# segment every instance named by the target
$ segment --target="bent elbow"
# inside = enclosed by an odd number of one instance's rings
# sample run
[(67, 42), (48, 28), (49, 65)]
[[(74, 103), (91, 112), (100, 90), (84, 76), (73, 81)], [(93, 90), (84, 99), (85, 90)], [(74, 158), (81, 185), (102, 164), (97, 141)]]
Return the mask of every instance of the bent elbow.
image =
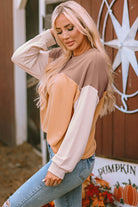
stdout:
[(13, 63), (15, 58), (14, 54), (11, 56), (11, 60)]
[(17, 56), (15, 51), (11, 57), (11, 61), (14, 63), (15, 63), (19, 62), (17, 61), (18, 57)]

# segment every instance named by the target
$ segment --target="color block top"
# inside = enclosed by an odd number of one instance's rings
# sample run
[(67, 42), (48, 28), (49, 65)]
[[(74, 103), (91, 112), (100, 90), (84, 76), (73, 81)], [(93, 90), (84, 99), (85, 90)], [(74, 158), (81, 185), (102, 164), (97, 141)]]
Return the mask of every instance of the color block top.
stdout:
[[(70, 59), (62, 69), (48, 81), (47, 86), (48, 98), (46, 107), (40, 111), (42, 130), (47, 133), (47, 140), (56, 155), (52, 158), (52, 163), (49, 169), (52, 173), (63, 179), (65, 173), (72, 171), (80, 159), (84, 159), (88, 158), (94, 154), (96, 147), (96, 143), (94, 138), (95, 132), (95, 127), (98, 116), (103, 105), (105, 95), (108, 83), (107, 65), (101, 53), (96, 49), (92, 48), (79, 56), (72, 56)], [(53, 60), (59, 57), (61, 53), (61, 49), (56, 49), (48, 50), (48, 47), (54, 45), (55, 41), (50, 32), (50, 30), (47, 30), (26, 43), (16, 50), (12, 57), (12, 61), (27, 72), (38, 79), (42, 77), (49, 57)]]

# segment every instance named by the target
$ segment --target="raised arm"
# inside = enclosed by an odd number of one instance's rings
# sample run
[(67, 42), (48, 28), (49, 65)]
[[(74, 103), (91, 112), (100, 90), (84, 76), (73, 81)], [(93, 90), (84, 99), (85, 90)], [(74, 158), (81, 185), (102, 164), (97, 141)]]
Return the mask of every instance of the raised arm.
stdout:
[(31, 75), (38, 79), (40, 79), (48, 62), (49, 57), (49, 53), (48, 48), (49, 47), (56, 44), (55, 39), (54, 40), (52, 29), (51, 31), (50, 29), (43, 32), (32, 39), (28, 41), (17, 49), (14, 53), (11, 59), (12, 59), (12, 61), (22, 69)]

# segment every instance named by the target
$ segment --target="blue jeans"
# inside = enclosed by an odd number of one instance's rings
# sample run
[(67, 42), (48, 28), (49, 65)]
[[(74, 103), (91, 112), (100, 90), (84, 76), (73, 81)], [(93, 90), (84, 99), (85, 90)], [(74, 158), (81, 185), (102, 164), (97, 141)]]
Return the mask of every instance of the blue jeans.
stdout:
[[(3, 207), (40, 207), (54, 200), (56, 207), (80, 207), (83, 205), (81, 204), (82, 198), (82, 184), (83, 182), (89, 175), (91, 173), (94, 166), (95, 155), (93, 155), (93, 156), (87, 159), (81, 160), (79, 162), (71, 173), (67, 173), (62, 181), (60, 185), (49, 187), (51, 186), (46, 186), (44, 182), (42, 181), (47, 173), (49, 167), (52, 161), (51, 160), (43, 167), (36, 173), (26, 182), (9, 198), (7, 202), (4, 203)], [(48, 146), (50, 155), (50, 159), (51, 158), (55, 155), (54, 154), (50, 146)]]

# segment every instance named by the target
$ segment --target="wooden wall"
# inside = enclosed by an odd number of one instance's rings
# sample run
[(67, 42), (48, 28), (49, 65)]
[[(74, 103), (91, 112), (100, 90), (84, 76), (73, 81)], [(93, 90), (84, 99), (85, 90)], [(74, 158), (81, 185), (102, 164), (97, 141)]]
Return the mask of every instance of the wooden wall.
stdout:
[(1, 83), (0, 90), (0, 141), (2, 141), (8, 144), (13, 145), (15, 142), (15, 126), (14, 107), (14, 82), (13, 65), (11, 61), (11, 56), (13, 52), (13, 19), (12, 6), (13, 2), (10, 0), (1, 0), (0, 3), (0, 32), (0, 85)]
[[(97, 149), (97, 154), (104, 155), (110, 157), (132, 160), (138, 161), (138, 140), (137, 142), (138, 136), (138, 113), (128, 114), (121, 112), (116, 109), (114, 113), (103, 118), (98, 120), (96, 133)], [(102, 0), (75, 0), (79, 3), (86, 8), (86, 9), (90, 14), (94, 20), (97, 25), (97, 20), (100, 7)], [(136, 91), (138, 87), (138, 83), (136, 75), (130, 65), (129, 72), (127, 90), (128, 94)], [(137, 16), (138, 4), (138, 0), (128, 0), (130, 23), (130, 27), (131, 27)], [(122, 20), (123, 6), (124, 0), (117, 0), (114, 5), (113, 11), (118, 20), (120, 24), (122, 24)], [(108, 27), (105, 36), (106, 40), (111, 40), (117, 38), (110, 20), (108, 22)], [(116, 72), (115, 79), (115, 83), (117, 87), (122, 89), (122, 77), (121, 66)], [(134, 109), (138, 108), (138, 96), (130, 100), (129, 101), (129, 107)], [(116, 51), (108, 47), (106, 47), (107, 52), (113, 62), (114, 56), (115, 58)], [(120, 101), (117, 95), (117, 104)], [(106, 10), (104, 8), (103, 17)], [(112, 0), (108, 0), (109, 4)], [(101, 19), (102, 24), (104, 19)], [(138, 33), (136, 37), (138, 40)]]

